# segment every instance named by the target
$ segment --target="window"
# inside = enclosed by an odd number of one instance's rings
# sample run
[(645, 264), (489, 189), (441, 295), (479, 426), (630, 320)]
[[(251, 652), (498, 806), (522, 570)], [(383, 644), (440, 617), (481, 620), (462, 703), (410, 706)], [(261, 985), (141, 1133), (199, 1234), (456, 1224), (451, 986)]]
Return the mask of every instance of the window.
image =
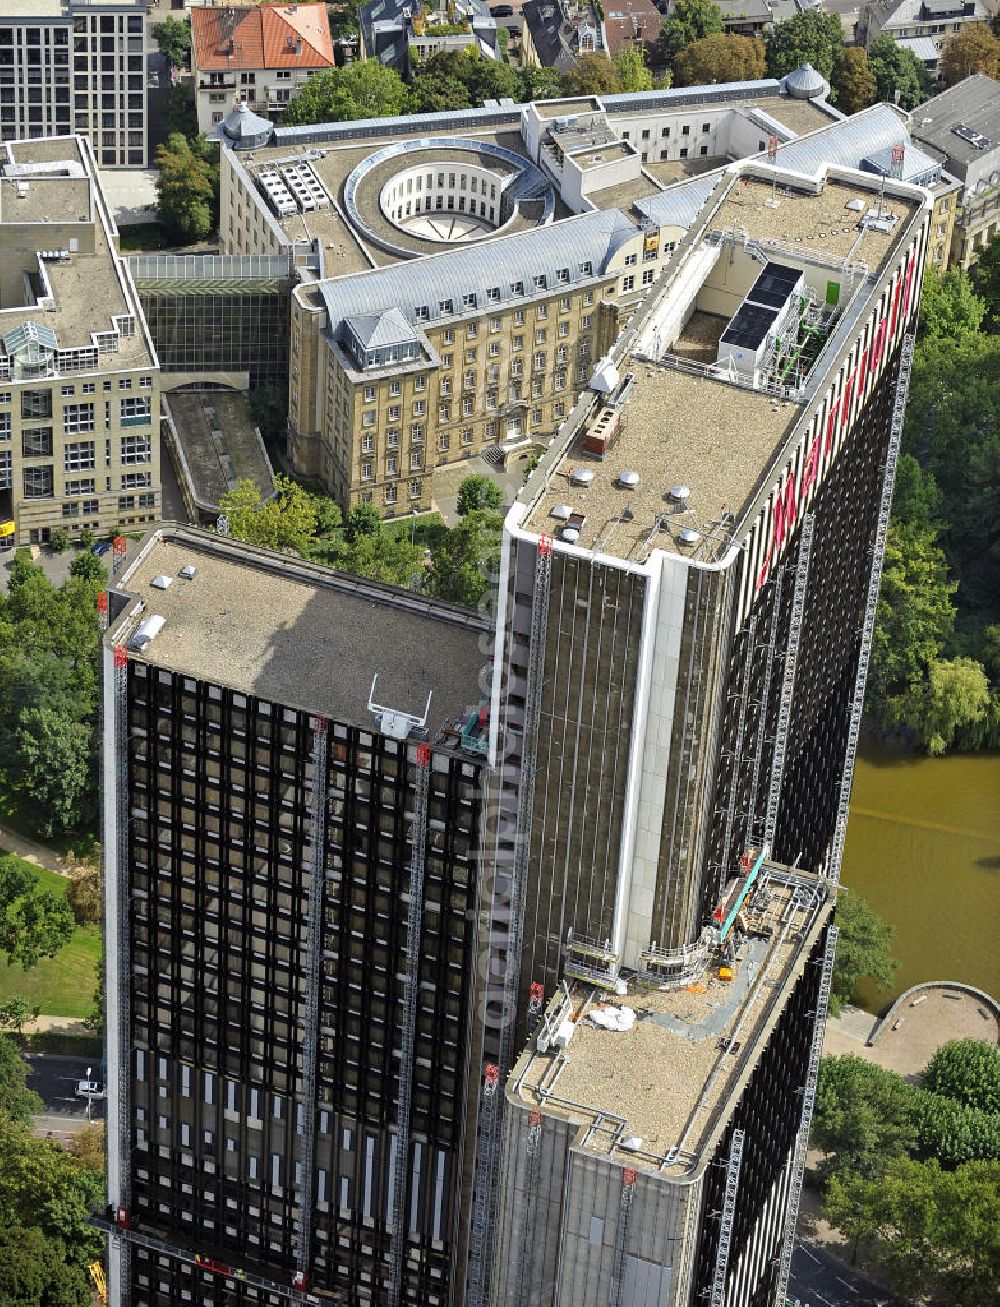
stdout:
[(25, 499), (34, 499), (51, 498), (53, 493), (53, 470), (52, 465), (39, 467), (25, 468), (23, 474), (24, 495)]
[(362, 415), (362, 426), (366, 428), (375, 427), (376, 415), (374, 410), (365, 410)]
[(151, 485), (151, 472), (140, 472), (138, 473), (124, 473), (121, 477), (121, 489), (133, 489), (146, 487)]
[(82, 393), (86, 395), (91, 395), (95, 393), (96, 388), (94, 383), (84, 383), (82, 387)]
[(449, 450), (450, 444), (450, 438), (447, 434), (443, 433), (439, 435), (438, 446), (439, 451), (445, 452)]
[[(65, 405), (63, 411), (63, 429), (66, 434), (91, 431), (95, 430), (94, 416), (95, 404), (90, 403), (70, 404)], [(146, 400), (147, 408), (150, 401)]]
[[(134, 508), (135, 500), (135, 496), (119, 496), (118, 503), (118, 510), (130, 510)], [(166, 1091), (164, 1089), (163, 1094), (165, 1095)]]
[(391, 422), (399, 420), (401, 412), (400, 406), (396, 405), (391, 405), (388, 410), (388, 420)]
[(95, 469), (95, 442), (91, 441), (69, 442), (64, 447), (64, 470), (68, 472)]
[(401, 393), (401, 383), (398, 379), (390, 381), (390, 397), (398, 397)]
[(119, 390), (124, 391), (131, 390), (132, 386), (132, 382), (130, 378), (120, 378), (118, 384)]
[(75, 387), (72, 385), (65, 385), (61, 387), (61, 394), (63, 397), (72, 396), (75, 394)]
[(654, 279), (655, 273), (653, 269), (647, 269), (642, 274), (642, 285), (647, 286), (652, 284)]
[(21, 413), (23, 419), (44, 419), (52, 417), (52, 397), (50, 391), (23, 391), (21, 398)]
[(634, 290), (635, 279), (633, 275), (628, 275), (623, 278), (623, 292), (629, 292)]
[(27, 429), (22, 432), (22, 453), (24, 457), (32, 457), (51, 456), (53, 448), (53, 435), (51, 426), (31, 429)]
[(373, 464), (371, 460), (364, 460), (361, 464), (361, 478), (364, 480), (370, 480), (373, 475)]
[(426, 411), (426, 402), (423, 400), (416, 400), (413, 404), (413, 416), (423, 416)]
[(67, 497), (81, 496), (87, 494), (93, 494), (95, 490), (95, 478), (79, 478), (81, 479), (66, 480), (64, 492)]
[[(443, 344), (450, 344), (454, 343), (454, 331), (451, 329), (446, 329), (443, 333)], [(442, 302), (450, 306), (451, 302), (450, 300)]]
[(681, 130), (683, 136), (690, 136), (690, 125), (684, 125)]
[(708, 134), (711, 129), (711, 123), (702, 123), (701, 130), (702, 134)]
[(394, 455), (389, 455), (386, 460), (386, 474), (392, 476), (398, 474), (398, 456)]
[(708, 146), (701, 146), (699, 152), (700, 156), (704, 157), (708, 155)]
[(410, 483), (410, 498), (419, 498), (421, 493), (421, 480), (412, 480)]
[(670, 135), (670, 126), (666, 126), (661, 129), (661, 138), (665, 139), (669, 139)]
[(473, 396), (465, 396), (463, 399), (462, 410), (463, 416), (468, 417), (473, 415), (475, 410), (475, 401)]
[(427, 386), (427, 380), (426, 376), (417, 376), (414, 380), (414, 389), (419, 392), (425, 391)]
[(637, 254), (633, 253), (633, 254), (626, 255), (624, 262), (626, 267), (635, 266), (637, 262)]
[(362, 451), (366, 453), (370, 453), (374, 451), (375, 443), (375, 439), (374, 434), (365, 434), (362, 438)]
[(62, 504), (62, 518), (70, 518), (78, 516), (80, 507), (79, 503), (75, 502), (71, 502)]
[(140, 436), (121, 436), (121, 453), (120, 462), (124, 465), (136, 464), (148, 462), (151, 457), (151, 438), (147, 435)]
[(423, 425), (419, 423), (412, 423), (410, 429), (410, 437), (412, 442), (422, 442), (424, 433)]
[(151, 508), (155, 507), (155, 494), (151, 493), (147, 493), (138, 495), (138, 506), (141, 508)]
[(364, 386), (364, 400), (367, 404), (375, 400), (375, 386)]
[(473, 441), (473, 432), (471, 427), (463, 427), (461, 434), (461, 442), (463, 446), (471, 445)]
[(387, 447), (391, 449), (398, 448), (399, 444), (399, 432), (398, 428), (392, 428), (387, 431), (386, 442), (387, 440)]
[(385, 487), (384, 498), (386, 504), (394, 504), (397, 502), (398, 488), (396, 484), (390, 484)]
[(82, 512), (84, 516), (99, 516), (99, 500), (95, 499), (82, 501)]
[(592, 325), (592, 315), (583, 315), (581, 322), (582, 329), (589, 329)]
[(133, 426), (150, 424), (151, 416), (151, 399), (147, 396), (129, 397), (120, 399), (120, 417), (122, 426)]

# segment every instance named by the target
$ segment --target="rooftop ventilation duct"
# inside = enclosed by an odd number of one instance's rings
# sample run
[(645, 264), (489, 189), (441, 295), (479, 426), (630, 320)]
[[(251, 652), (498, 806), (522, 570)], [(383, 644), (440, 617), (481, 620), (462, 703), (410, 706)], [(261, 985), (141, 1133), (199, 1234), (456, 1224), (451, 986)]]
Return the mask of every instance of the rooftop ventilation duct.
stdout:
[(670, 488), (669, 495), (670, 499), (675, 503), (681, 505), (687, 505), (690, 498), (690, 490), (688, 486), (683, 484), (676, 484)]
[(639, 473), (633, 470), (628, 469), (622, 471), (618, 478), (618, 484), (622, 487), (628, 489), (634, 489), (639, 485), (640, 481)]
[(163, 628), (166, 619), (162, 616), (153, 614), (144, 619), (128, 642), (128, 648), (134, 652), (143, 652), (149, 644), (153, 641)]
[(569, 475), (570, 482), (576, 485), (586, 487), (592, 483), (595, 477), (595, 473), (592, 470), (584, 468), (574, 468)]

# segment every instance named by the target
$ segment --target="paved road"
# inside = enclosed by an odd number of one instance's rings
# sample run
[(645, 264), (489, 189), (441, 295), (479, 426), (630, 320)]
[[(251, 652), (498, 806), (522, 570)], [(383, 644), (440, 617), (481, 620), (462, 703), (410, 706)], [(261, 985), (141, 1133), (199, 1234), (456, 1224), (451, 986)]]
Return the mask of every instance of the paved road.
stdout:
[[(77, 1081), (85, 1078), (89, 1066), (92, 1072), (91, 1078), (101, 1080), (104, 1076), (97, 1059), (41, 1054), (28, 1054), (26, 1058), (30, 1066), (26, 1084), (43, 1098), (46, 1110), (34, 1118), (35, 1133), (63, 1138), (78, 1132), (87, 1124), (87, 1100), (74, 1095), (74, 1086)], [(103, 1120), (105, 1115), (105, 1101), (95, 1099), (91, 1105), (91, 1120)]]
[(801, 1239), (796, 1246), (788, 1288), (787, 1299), (804, 1307), (891, 1307), (897, 1301), (885, 1290), (834, 1256), (820, 1244)]

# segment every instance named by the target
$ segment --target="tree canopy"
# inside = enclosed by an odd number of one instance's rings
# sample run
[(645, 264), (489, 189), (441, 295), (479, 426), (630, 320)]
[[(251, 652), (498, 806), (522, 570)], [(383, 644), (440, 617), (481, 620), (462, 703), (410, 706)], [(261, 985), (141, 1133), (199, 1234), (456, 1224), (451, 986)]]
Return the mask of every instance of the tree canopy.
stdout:
[(913, 1088), (899, 1075), (854, 1055), (824, 1057), (821, 1061), (811, 1139), (812, 1144), (827, 1154), (819, 1170), (824, 1179), (836, 1174), (852, 1173), (873, 1179), (883, 1175), (893, 1159), (911, 1154), (917, 1143), (917, 1114)]
[(160, 221), (178, 242), (187, 243), (203, 239), (213, 228), (218, 210), (218, 146), (201, 138), (191, 138), (174, 131), (157, 149), (155, 160), (158, 171), (156, 180), (158, 217)]
[(316, 532), (316, 515), (311, 496), (293, 481), (279, 474), (275, 479), (275, 496), (265, 501), (258, 486), (250, 479), (239, 479), (235, 488), (221, 496), (219, 503), (220, 515), (227, 517), (229, 535), (260, 547), (277, 550), (290, 549), (300, 553), (305, 551)]
[(831, 84), (838, 109), (847, 114), (853, 114), (873, 104), (877, 98), (877, 83), (864, 47), (853, 46), (843, 50), (837, 55), (832, 74)]
[(971, 1162), (952, 1171), (943, 1170), (934, 1160), (922, 1163), (908, 1158), (896, 1158), (883, 1178), (871, 1179), (850, 1172), (832, 1177), (827, 1193), (823, 1214), (856, 1244), (862, 1240), (871, 1245), (890, 1274), (895, 1288), (915, 1300), (931, 1296), (959, 1307), (992, 1307), (1000, 1277), (1000, 1225), (995, 1218), (1000, 1200), (1000, 1162)]
[(843, 31), (839, 15), (823, 13), (817, 10), (807, 10), (773, 26), (767, 34), (767, 69), (770, 76), (780, 78), (809, 62), (828, 82), (832, 77), (835, 63), (844, 48)]
[(499, 513), (487, 510), (475, 510), (467, 513), (457, 525), (446, 533), (442, 540), (432, 551), (432, 563), (429, 579), (430, 592), (442, 599), (472, 607), (477, 606), (490, 589), (494, 569), (498, 565), (503, 519)]
[(953, 268), (941, 275), (932, 265), (925, 272), (920, 306), (919, 335), (921, 340), (938, 340), (947, 339), (961, 341), (979, 332), (986, 312), (986, 302), (976, 292), (968, 272), (961, 268)]
[(41, 888), (29, 864), (11, 855), (0, 856), (0, 948), (10, 964), (17, 964), (26, 969), (36, 964), (40, 958), (53, 956), (72, 936), (74, 925), (72, 913), (63, 895)]
[(502, 505), (502, 493), (500, 487), (491, 477), (484, 475), (472, 475), (464, 478), (459, 487), (457, 501), (457, 512), (463, 516), (472, 511), (484, 509), (499, 510)]
[(835, 919), (839, 932), (830, 998), (831, 1010), (835, 1016), (842, 1003), (849, 1001), (859, 980), (863, 977), (869, 978), (883, 989), (890, 987), (899, 963), (890, 952), (893, 928), (860, 897), (852, 891), (841, 891), (837, 904)]
[(911, 696), (927, 677), (928, 669), (941, 652), (954, 629), (955, 610), (951, 600), (958, 586), (949, 579), (945, 554), (936, 542), (937, 531), (894, 521), (889, 527), (873, 642), (869, 692), (871, 709), (880, 724), (890, 729), (904, 723)]
[(677, 0), (671, 16), (664, 24), (661, 33), (661, 42), (668, 58), (673, 59), (685, 48), (693, 43), (713, 34), (721, 34), (723, 30), (722, 14), (719, 5), (713, 0)]
[(312, 76), (286, 106), (284, 120), (287, 125), (296, 125), (401, 115), (409, 112), (409, 94), (406, 85), (396, 71), (383, 65), (378, 59), (357, 60), (343, 67), (326, 70)]
[(689, 86), (733, 81), (762, 79), (766, 73), (766, 49), (762, 41), (743, 36), (714, 33), (686, 45), (677, 55), (674, 62), (674, 75), (677, 86)]
[(876, 82), (876, 101), (894, 103), (898, 92), (900, 108), (910, 110), (927, 99), (929, 92), (929, 79), (923, 66), (911, 51), (901, 46), (890, 35), (881, 35), (872, 43), (868, 50), (869, 65)]
[(191, 23), (189, 18), (181, 19), (169, 15), (162, 21), (152, 25), (151, 34), (159, 50), (173, 69), (182, 69), (189, 60), (191, 48)]
[(14, 1039), (8, 1034), (0, 1034), (0, 1120), (4, 1115), (13, 1121), (29, 1124), (32, 1115), (41, 1112), (44, 1106), (40, 1097), (25, 1085), (28, 1067)]
[(1000, 1115), (1000, 1048), (995, 1044), (982, 1040), (963, 1038), (949, 1041), (938, 1048), (932, 1056), (923, 1074), (923, 1083), (928, 1090), (984, 1112)]
[(944, 46), (940, 57), (939, 71), (945, 85), (949, 87), (974, 74), (983, 74), (995, 79), (1000, 78), (1000, 40), (985, 23), (968, 24)]
[(59, 1241), (48, 1239), (39, 1229), (19, 1224), (0, 1225), (0, 1272), (3, 1278), (3, 1302), (6, 1307), (92, 1307), (92, 1290), (84, 1267), (66, 1265), (64, 1245)]

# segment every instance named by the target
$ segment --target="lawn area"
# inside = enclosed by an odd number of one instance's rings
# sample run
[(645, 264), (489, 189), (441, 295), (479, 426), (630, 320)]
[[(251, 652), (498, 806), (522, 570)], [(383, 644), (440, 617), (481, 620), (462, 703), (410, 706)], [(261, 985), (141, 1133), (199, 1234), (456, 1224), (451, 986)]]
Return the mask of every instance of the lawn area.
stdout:
[(440, 513), (432, 511), (422, 514), (384, 521), (382, 526), (386, 532), (398, 539), (412, 540), (415, 545), (425, 548), (432, 548), (439, 544), (447, 528)]
[[(39, 1005), (43, 1014), (80, 1018), (85, 1017), (92, 1008), (97, 979), (97, 966), (101, 953), (101, 932), (98, 924), (76, 928), (69, 942), (52, 958), (42, 959), (37, 966), (25, 971), (19, 965), (11, 966), (0, 957), (0, 1001), (17, 994), (33, 1005)], [(66, 878), (28, 863), (24, 863), (43, 887), (64, 894), (68, 883)]]

